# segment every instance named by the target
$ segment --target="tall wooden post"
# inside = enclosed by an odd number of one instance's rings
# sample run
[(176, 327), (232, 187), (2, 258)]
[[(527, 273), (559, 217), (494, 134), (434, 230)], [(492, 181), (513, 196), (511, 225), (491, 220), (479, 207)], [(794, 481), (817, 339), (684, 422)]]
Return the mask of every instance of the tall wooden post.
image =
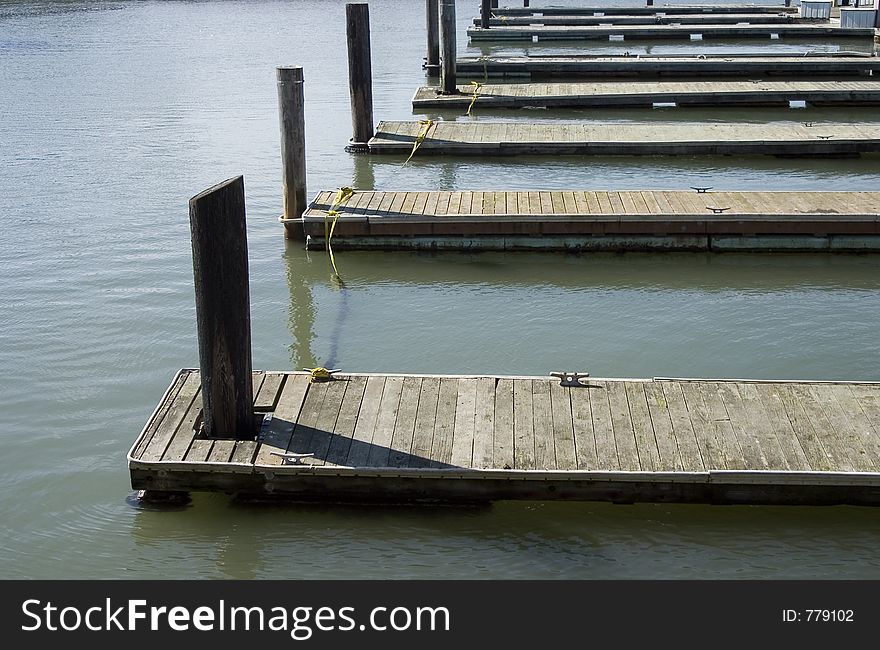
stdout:
[(530, 7), (530, 0), (523, 0), (523, 7), (527, 8)]
[(189, 208), (192, 243), (196, 312), (203, 406), (203, 433), (211, 438), (254, 439), (256, 421), (254, 417), (247, 237), (243, 177), (239, 176), (208, 189), (190, 199)]
[(653, 0), (646, 0), (646, 6), (653, 6)]
[(440, 9), (440, 37), (441, 53), (440, 90), (442, 94), (457, 94), (456, 67), (456, 27), (455, 0), (441, 0)]
[(346, 23), (352, 128), (352, 138), (346, 150), (352, 152), (363, 152), (368, 150), (367, 144), (374, 134), (372, 88), (369, 6), (365, 3), (347, 3), (346, 8)]
[(440, 57), (439, 34), (439, 7), (438, 0), (426, 0), (426, 21), (427, 43), (427, 52), (425, 62), (425, 67), (429, 74), (436, 75), (439, 69)]
[(499, 0), (491, 0), (491, 8), (498, 8), (499, 6)]
[(490, 29), (490, 22), (492, 13), (491, 8), (491, 0), (482, 0), (481, 5), (481, 16), (480, 14), (481, 21), (480, 25), (482, 29)]
[[(307, 206), (306, 197), (305, 121), (304, 116), (303, 67), (279, 67), (276, 71), (278, 91), (283, 187), (283, 219), (288, 220), (300, 219)], [(285, 236), (289, 239), (305, 239), (301, 224), (285, 222)]]

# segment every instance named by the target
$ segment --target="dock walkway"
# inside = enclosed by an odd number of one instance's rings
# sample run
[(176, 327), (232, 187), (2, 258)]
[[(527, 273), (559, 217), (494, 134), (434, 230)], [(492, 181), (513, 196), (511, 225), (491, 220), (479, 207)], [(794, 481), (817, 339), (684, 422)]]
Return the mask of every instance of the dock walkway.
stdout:
[[(351, 249), (457, 248), (491, 250), (726, 250), (880, 250), (880, 192), (766, 192), (684, 191), (531, 191), (388, 192), (359, 190), (342, 208), (334, 230), (333, 245), (336, 250)], [(324, 248), (325, 226), (336, 192), (320, 192), (302, 216), (302, 227), (312, 249)]]
[[(665, 105), (712, 107), (751, 106), (789, 106), (791, 102), (803, 102), (817, 106), (863, 106), (880, 105), (880, 80), (850, 81), (779, 81), (775, 80), (749, 81), (637, 81), (509, 84), (485, 83), (478, 90), (474, 109), (478, 112), (483, 109), (535, 107), (556, 108), (619, 107), (651, 107), (658, 104)], [(471, 105), (474, 89), (473, 85), (461, 85), (459, 95), (442, 95), (433, 87), (420, 87), (411, 101), (415, 110), (436, 109), (466, 109)]]
[(680, 56), (646, 55), (495, 56), (459, 58), (456, 63), (458, 75), (481, 81), (488, 76), (589, 78), (652, 77), (700, 77), (704, 79), (719, 77), (759, 78), (763, 77), (794, 78), (810, 77), (857, 78), (880, 73), (880, 57), (847, 54), (841, 55), (823, 53), (819, 55), (765, 55), (761, 54)]
[[(129, 452), (129, 466), (134, 489), (229, 492), (239, 494), (337, 500), (406, 500), (565, 499), (723, 503), (878, 503), (880, 493), (880, 384), (657, 379), (651, 380), (581, 379), (578, 386), (564, 386), (559, 379), (546, 377), (442, 376), (340, 374), (332, 382), (310, 383), (308, 373), (256, 373), (254, 382), (255, 410), (266, 413), (262, 430), (255, 440), (214, 440), (201, 438), (193, 431), (201, 412), (199, 372), (182, 370)], [(290, 454), (312, 454), (288, 461)]]
[(467, 33), (472, 42), (524, 40), (543, 42), (547, 41), (590, 40), (621, 40), (632, 41), (655, 40), (764, 39), (849, 39), (856, 38), (870, 41), (874, 35), (874, 28), (845, 28), (824, 24), (710, 24), (694, 25), (672, 24), (638, 25), (588, 25), (584, 26), (564, 25), (514, 25), (485, 28), (469, 27)]
[[(880, 124), (819, 123), (815, 125), (784, 123), (769, 124), (660, 122), (648, 123), (497, 123), (478, 121), (438, 121), (431, 124), (415, 156), (444, 154), (494, 156), (529, 155), (729, 155), (838, 156), (880, 152)], [(368, 143), (370, 154), (409, 154), (424, 128), (419, 122), (382, 121), (378, 124), (375, 135)]]
[(498, 16), (545, 16), (586, 15), (590, 16), (603, 15), (609, 16), (620, 15), (661, 15), (666, 13), (712, 15), (739, 14), (792, 14), (796, 15), (799, 11), (798, 7), (775, 6), (763, 4), (695, 5), (657, 4), (649, 6), (616, 7), (612, 6), (545, 6), (523, 7), (500, 7), (492, 9), (492, 14)]
[[(803, 18), (791, 13), (714, 14), (694, 14), (658, 13), (651, 15), (577, 15), (511, 16), (503, 15), (490, 18), (490, 28), (496, 26), (545, 25), (569, 25), (576, 26), (609, 24), (618, 25), (640, 25), (677, 24), (688, 25), (721, 24), (790, 24), (819, 22), (818, 19)], [(481, 18), (477, 17), (473, 19), (475, 27), (481, 25)], [(821, 22), (828, 23), (827, 19)]]

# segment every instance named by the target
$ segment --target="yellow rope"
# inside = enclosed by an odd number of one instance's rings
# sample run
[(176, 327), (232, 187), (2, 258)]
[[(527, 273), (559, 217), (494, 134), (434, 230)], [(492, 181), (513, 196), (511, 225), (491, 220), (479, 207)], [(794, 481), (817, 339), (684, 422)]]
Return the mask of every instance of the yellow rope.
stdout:
[(427, 138), (429, 132), (434, 125), (433, 120), (421, 120), (417, 123), (422, 126), (420, 132), (416, 138), (411, 153), (404, 163), (405, 166), (412, 158), (425, 139)]
[(315, 368), (310, 368), (304, 369), (311, 373), (310, 379), (310, 383), (321, 381), (328, 381), (333, 379), (332, 372), (335, 372), (323, 367), (317, 367)]
[(474, 86), (473, 95), (466, 114), (471, 117), (473, 107), (477, 99), (483, 84), (475, 81), (470, 81), (470, 84)]
[[(331, 207), (327, 212), (324, 219), (325, 235), (326, 248), (328, 252), (333, 270), (335, 279), (341, 279), (336, 265), (331, 243), (336, 224), (341, 213), (336, 209), (342, 207), (355, 195), (355, 190), (349, 187), (341, 187), (337, 192)], [(333, 217), (332, 223), (328, 223), (329, 217)]]

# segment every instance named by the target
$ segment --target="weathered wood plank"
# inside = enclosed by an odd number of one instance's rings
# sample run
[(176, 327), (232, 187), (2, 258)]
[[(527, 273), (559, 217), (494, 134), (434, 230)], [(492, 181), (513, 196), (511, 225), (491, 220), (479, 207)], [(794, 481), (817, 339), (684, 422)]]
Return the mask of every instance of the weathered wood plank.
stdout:
[(535, 465), (537, 469), (553, 470), (557, 468), (553, 421), (549, 380), (535, 379), (532, 383), (532, 401), (534, 425), (535, 451)]
[(372, 376), (367, 379), (365, 390), (358, 415), (347, 460), (345, 464), (352, 467), (361, 467), (366, 465), (370, 454), (372, 438), (377, 424), (379, 409), (384, 389), (386, 379), (382, 376)]
[(450, 466), (452, 462), (452, 446), (458, 397), (458, 380), (451, 378), (441, 378), (432, 445), (432, 467), (443, 467)]
[(408, 466), (415, 468), (426, 468), (431, 466), (431, 459), (433, 438), (438, 405), (440, 386), (440, 379), (433, 377), (424, 377), (421, 384), (417, 412), (415, 421), (411, 454), (408, 460)]
[(574, 389), (569, 391), (576, 458), (576, 470), (595, 470), (600, 469), (598, 460), (596, 439), (594, 435), (591, 402), (591, 393), (594, 389), (591, 383), (583, 387)]
[(631, 420), (638, 451), (638, 457), (642, 471), (659, 471), (662, 465), (659, 447), (648, 405), (643, 382), (627, 382), (625, 386)]
[(609, 401), (609, 382), (601, 381), (594, 381), (590, 383), (596, 387), (590, 391), (590, 402), (593, 430), (596, 446), (598, 469), (603, 470), (618, 470), (623, 469), (618, 455), (612, 419), (612, 413)]
[(477, 379), (459, 379), (458, 384), (458, 391), (452, 442), (452, 447), (451, 464), (458, 467), (471, 467), (473, 462), (473, 452), (475, 432), (476, 397)]
[(473, 456), (473, 467), (480, 469), (494, 468), (495, 395), (496, 381), (494, 377), (482, 377), (477, 380), (474, 426), (475, 430)]
[(620, 469), (627, 471), (638, 471), (642, 470), (639, 451), (635, 436), (633, 419), (630, 411), (625, 382), (607, 382), (608, 393), (613, 429)]
[(370, 467), (388, 467), (395, 424), (399, 410), (404, 378), (397, 376), (390, 376), (386, 379), (375, 428), (371, 442), (367, 463)]
[[(682, 471), (684, 467), (674, 429), (672, 417), (662, 385), (658, 382), (655, 381), (643, 384), (647, 408), (657, 446), (659, 458), (657, 467), (661, 471)], [(699, 454), (691, 429), (692, 448), (696, 450), (697, 460), (699, 460)], [(701, 461), (693, 465), (699, 470), (703, 469)], [(687, 426), (691, 426), (688, 418)], [(684, 416), (688, 417), (685, 411)]]
[(348, 383), (344, 380), (334, 380), (328, 382), (324, 399), (310, 439), (305, 448), (315, 454), (313, 458), (304, 459), (305, 464), (324, 465), (328, 455), (333, 435)]
[(170, 441), (180, 426), (200, 389), (200, 377), (196, 371), (182, 376), (183, 382), (176, 395), (169, 403), (163, 417), (159, 419), (157, 414), (158, 424), (152, 436), (142, 441), (143, 447), (140, 451), (135, 453), (135, 457), (146, 462), (157, 461), (161, 459)]
[(536, 470), (535, 457), (535, 438), (533, 408), (533, 395), (530, 381), (516, 381), (513, 386), (513, 393), (514, 401), (513, 408), (515, 441), (514, 446), (514, 468), (524, 470)]
[[(578, 470), (578, 455), (576, 449), (571, 393), (576, 392), (585, 392), (589, 389), (563, 387), (558, 381), (552, 381), (549, 386), (551, 403), (553, 438), (556, 455), (556, 468), (562, 470)], [(594, 453), (594, 445), (590, 444)]]
[(515, 443), (516, 437), (514, 411), (514, 380), (501, 378), (496, 382), (495, 393), (495, 426), (493, 440), (493, 450), (494, 466), (501, 469), (512, 469), (515, 465)]
[(280, 465), (283, 461), (277, 454), (285, 453), (290, 445), (294, 430), (304, 401), (310, 385), (309, 376), (300, 374), (288, 376), (284, 383), (273, 414), (272, 420), (262, 437), (255, 461), (256, 465)]
[(388, 463), (392, 467), (408, 467), (413, 443), (421, 389), (422, 379), (418, 377), (406, 377), (403, 381), (399, 407), (390, 446), (391, 450)]
[(346, 382), (345, 394), (339, 411), (332, 437), (325, 461), (325, 465), (344, 465), (349, 454), (360, 408), (363, 400), (367, 379), (362, 376), (353, 376), (351, 377), (339, 377), (339, 381)]

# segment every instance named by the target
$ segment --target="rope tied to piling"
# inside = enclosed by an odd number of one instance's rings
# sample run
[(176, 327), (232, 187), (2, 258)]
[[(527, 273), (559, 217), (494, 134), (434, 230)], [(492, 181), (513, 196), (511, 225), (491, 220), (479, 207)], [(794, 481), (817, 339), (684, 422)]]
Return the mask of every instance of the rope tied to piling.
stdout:
[(420, 120), (418, 123), (421, 127), (420, 131), (415, 140), (411, 153), (404, 163), (405, 166), (413, 157), (418, 149), (427, 137), (434, 124), (433, 120), (427, 119), (429, 120)]
[(466, 115), (471, 116), (473, 107), (478, 97), (479, 93), (481, 89), (484, 84), (479, 82), (474, 81), (470, 81), (470, 85), (474, 86), (472, 98), (468, 107)]
[[(330, 259), (334, 274), (334, 279), (341, 281), (335, 261), (331, 243), (336, 224), (341, 214), (341, 210), (337, 210), (337, 208), (343, 208), (354, 195), (356, 191), (350, 187), (345, 186), (338, 189), (330, 209), (325, 213), (324, 224), (326, 248)], [(332, 222), (328, 221), (332, 216)]]

